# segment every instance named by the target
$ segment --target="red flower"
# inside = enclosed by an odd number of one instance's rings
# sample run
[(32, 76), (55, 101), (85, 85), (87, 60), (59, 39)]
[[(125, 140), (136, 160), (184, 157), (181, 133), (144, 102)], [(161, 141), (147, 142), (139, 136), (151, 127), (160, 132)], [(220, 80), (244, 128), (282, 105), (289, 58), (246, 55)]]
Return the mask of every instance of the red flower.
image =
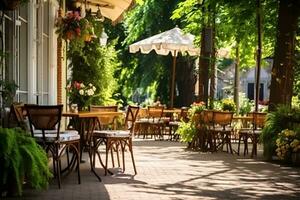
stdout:
[(78, 37), (79, 35), (80, 37), (81, 31), (81, 29), (80, 28), (76, 28), (75, 31)]

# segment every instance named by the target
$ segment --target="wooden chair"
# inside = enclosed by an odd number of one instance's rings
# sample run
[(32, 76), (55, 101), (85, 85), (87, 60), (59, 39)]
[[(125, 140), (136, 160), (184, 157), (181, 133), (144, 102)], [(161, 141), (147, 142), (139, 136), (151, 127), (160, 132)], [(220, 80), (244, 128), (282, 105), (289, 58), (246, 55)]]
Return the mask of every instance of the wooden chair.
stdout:
[(43, 146), (47, 153), (49, 152), (52, 154), (53, 162), (53, 169), (54, 173), (57, 177), (58, 185), (61, 189), (61, 159), (65, 151), (72, 151), (74, 160), (73, 166), (68, 165), (69, 172), (73, 169), (76, 159), (77, 165), (76, 167), (78, 175), (78, 184), (80, 184), (80, 136), (77, 131), (67, 131), (61, 132), (60, 127), (63, 105), (44, 106), (36, 105), (24, 105), (28, 116), (31, 134), (37, 141), (37, 142)]
[(143, 136), (144, 140), (148, 134), (149, 130), (148, 131), (149, 127), (148, 109), (144, 108), (140, 108), (142, 109), (139, 109), (139, 112), (135, 122), (134, 131), (133, 130), (134, 136), (140, 137), (138, 136)]
[(178, 119), (173, 119), (175, 118), (171, 117), (171, 121), (168, 123), (169, 131), (169, 135), (171, 136), (171, 140), (173, 140), (177, 141), (181, 138), (179, 138), (179, 134), (176, 133), (177, 130), (181, 121), (186, 122), (189, 120), (188, 117), (188, 109), (190, 108), (186, 107), (182, 107)]
[(215, 151), (214, 140), (214, 132), (212, 132), (213, 128), (214, 128), (213, 117), (213, 110), (203, 110), (202, 121), (204, 129), (205, 135), (205, 142), (204, 147), (205, 145), (206, 150), (213, 151), (211, 152)]
[(137, 117), (139, 111), (139, 107), (135, 106), (129, 106), (127, 110), (125, 121), (125, 125), (124, 129), (120, 130), (95, 130), (92, 137), (94, 145), (93, 148), (93, 157), (94, 157), (93, 161), (93, 165), (95, 165), (95, 155), (97, 154), (99, 158), (100, 162), (102, 162), (101, 159), (100, 154), (98, 150), (100, 144), (103, 143), (106, 145), (106, 150), (105, 171), (105, 175), (107, 175), (108, 169), (108, 155), (110, 151), (119, 150), (121, 150), (122, 155), (123, 167), (123, 173), (125, 170), (125, 153), (127, 146), (129, 150), (131, 155), (133, 166), (135, 174), (137, 174), (136, 166), (135, 165), (132, 144), (132, 133), (134, 129), (134, 124)]
[(155, 137), (157, 136), (158, 138), (163, 139), (163, 134), (165, 123), (163, 119), (162, 118), (163, 114), (164, 106), (149, 106), (148, 108), (148, 112), (149, 122), (148, 120), (149, 126), (149, 130), (150, 134), (154, 136)]
[(240, 155), (240, 146), (242, 141), (243, 141), (244, 147), (244, 157), (247, 153), (248, 155), (248, 142), (249, 136), (253, 130), (253, 126), (252, 128), (249, 123), (246, 122), (251, 122), (251, 126), (253, 123), (253, 114), (251, 113), (249, 113), (247, 117), (249, 118), (242, 119), (241, 127), (242, 125), (242, 127), (237, 130), (238, 132), (238, 149), (237, 154)]
[[(213, 111), (213, 122), (212, 120), (213, 125), (212, 129), (210, 131), (213, 143), (213, 149), (215, 152), (220, 145), (222, 148), (223, 149), (224, 144), (226, 144), (227, 150), (228, 153), (228, 146), (231, 154), (232, 152), (233, 154), (231, 143), (231, 134), (233, 130), (233, 128), (231, 125), (232, 120), (233, 116), (233, 112), (221, 111)], [(219, 144), (217, 144), (217, 140), (219, 140)]]
[[(105, 116), (100, 116), (102, 117), (98, 117), (98, 119), (100, 123), (100, 129), (102, 130), (111, 129), (115, 129), (116, 127), (116, 119), (115, 117)], [(89, 109), (90, 109), (90, 111), (108, 112), (116, 112), (118, 111), (118, 107), (117, 105), (111, 106), (107, 106), (91, 105)]]
[(265, 124), (266, 114), (267, 113), (255, 112), (254, 112), (252, 113), (253, 117), (253, 130), (254, 131), (250, 132), (249, 137), (251, 138), (253, 145), (251, 156), (251, 157), (256, 156), (257, 156), (257, 146), (259, 135), (260, 135)]
[(10, 110), (9, 117), (8, 126), (12, 128), (13, 127), (19, 127), (24, 130), (27, 131), (29, 131), (29, 127), (27, 123), (26, 122), (26, 114), (24, 106), (24, 105), (25, 104), (16, 102), (11, 105)]

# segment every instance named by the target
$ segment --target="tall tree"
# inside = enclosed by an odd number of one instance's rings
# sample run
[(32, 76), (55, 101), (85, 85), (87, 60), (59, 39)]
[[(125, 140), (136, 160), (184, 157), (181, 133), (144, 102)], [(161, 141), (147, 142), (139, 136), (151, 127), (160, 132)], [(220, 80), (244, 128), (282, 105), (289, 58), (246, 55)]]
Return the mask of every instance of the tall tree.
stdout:
[(295, 63), (294, 59), (295, 53), (295, 46), (296, 30), (297, 30), (300, 13), (300, 1), (296, 0), (280, 0), (279, 3), (278, 19), (277, 32), (277, 40), (275, 50), (274, 64), (273, 64), (271, 85), (270, 92), (270, 104), (269, 109), (274, 110), (277, 104), (285, 104), (290, 105), (293, 92), (293, 87), (294, 69)]

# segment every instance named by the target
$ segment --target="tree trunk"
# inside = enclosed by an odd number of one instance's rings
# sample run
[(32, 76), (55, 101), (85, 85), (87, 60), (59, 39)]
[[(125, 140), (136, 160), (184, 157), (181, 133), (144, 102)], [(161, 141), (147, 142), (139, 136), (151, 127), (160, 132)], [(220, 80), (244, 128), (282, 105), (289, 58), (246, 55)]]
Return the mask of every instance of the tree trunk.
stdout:
[(261, 26), (262, 28), (261, 15), (262, 11), (261, 4), (261, 0), (257, 0), (257, 21), (257, 33), (258, 38), (257, 42), (258, 42), (256, 59), (256, 63), (257, 67), (256, 70), (256, 74), (255, 79), (256, 77), (255, 86), (255, 112), (258, 112), (259, 93), (260, 89), (260, 76), (261, 66), (262, 48), (262, 31)]
[(207, 106), (208, 98), (208, 85), (209, 75), (210, 57), (210, 52), (207, 51), (206, 48), (207, 50), (206, 44), (207, 46), (208, 41), (205, 41), (206, 28), (204, 28), (202, 29), (201, 38), (201, 48), (199, 64), (199, 101), (204, 101), (206, 104)]
[(212, 25), (213, 23), (212, 30), (212, 53), (211, 57), (212, 57), (211, 61), (211, 65), (210, 86), (210, 104), (209, 106), (212, 110), (216, 91), (216, 79), (217, 75), (216, 64), (216, 45), (215, 47), (216, 41), (215, 43), (216, 37), (216, 26), (215, 22), (216, 18), (215, 12), (216, 12), (214, 8), (213, 13), (213, 19)]
[(270, 101), (269, 110), (274, 110), (277, 104), (285, 104), (290, 105), (292, 96), (293, 88), (293, 75), (294, 71), (293, 66), (295, 65), (294, 61), (295, 39), (295, 33), (296, 33), (299, 14), (300, 5), (299, 1), (295, 0), (281, 0), (279, 4), (279, 12), (277, 30), (277, 40), (275, 50), (274, 64), (273, 64), (271, 85), (270, 92)]
[(180, 107), (185, 106), (189, 106), (193, 103), (194, 99), (195, 92), (194, 87), (195, 89), (196, 78), (194, 72), (194, 59), (179, 57), (178, 60), (176, 70), (177, 71), (176, 82), (178, 87), (179, 95), (175, 102), (175, 106)]
[(236, 111), (238, 114), (239, 112), (239, 82), (240, 78), (239, 67), (240, 62), (239, 53), (239, 40), (237, 40), (236, 43), (235, 62), (235, 68), (234, 85), (234, 101), (236, 105), (237, 110)]

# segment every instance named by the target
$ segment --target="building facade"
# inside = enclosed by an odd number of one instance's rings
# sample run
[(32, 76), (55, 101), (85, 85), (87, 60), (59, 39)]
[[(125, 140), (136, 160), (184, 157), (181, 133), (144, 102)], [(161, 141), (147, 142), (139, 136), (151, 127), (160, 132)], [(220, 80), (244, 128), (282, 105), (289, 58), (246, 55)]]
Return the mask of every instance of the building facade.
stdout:
[(57, 44), (57, 36), (55, 33), (55, 20), (58, 8), (58, 0), (31, 0), (28, 4), (22, 6), (12, 11), (0, 11), (2, 17), (0, 30), (2, 35), (2, 41), (1, 50), (4, 54), (1, 71), (1, 76), (2, 80), (14, 81), (19, 87), (15, 97), (15, 101), (26, 103), (39, 104), (56, 104), (56, 88), (57, 80), (56, 76), (57, 66)]

